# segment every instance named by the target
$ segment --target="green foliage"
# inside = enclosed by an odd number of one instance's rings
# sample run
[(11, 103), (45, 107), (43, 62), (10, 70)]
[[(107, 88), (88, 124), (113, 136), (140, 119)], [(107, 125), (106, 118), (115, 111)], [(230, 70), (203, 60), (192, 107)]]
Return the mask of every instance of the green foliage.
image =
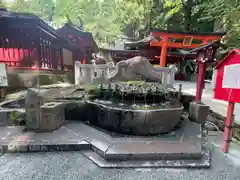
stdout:
[(54, 1), (52, 0), (16, 0), (12, 2), (9, 7), (12, 11), (18, 12), (33, 13), (37, 15), (46, 20), (47, 20), (50, 13), (51, 13), (52, 9), (54, 6)]
[(119, 22), (119, 11), (117, 10), (115, 2), (111, 0), (98, 1), (94, 0), (68, 0), (70, 1), (56, 0), (56, 12), (54, 18), (56, 24), (58, 25), (64, 23), (66, 20), (66, 15), (68, 15), (72, 22), (78, 25), (83, 25), (85, 30), (91, 32), (100, 46), (105, 46), (109, 43), (111, 43), (121, 34)]
[(214, 23), (218, 25), (218, 29), (224, 30), (227, 34), (224, 42), (229, 46), (229, 49), (238, 47), (240, 42), (239, 38), (240, 32), (240, 25), (239, 21), (240, 17), (240, 0), (174, 0), (163, 0), (165, 1), (157, 0), (67, 0), (16, 0), (11, 2), (3, 0), (1, 0), (0, 4), (7, 5), (11, 10), (19, 12), (30, 12), (35, 14), (46, 20), (52, 20), (54, 25), (58, 27), (62, 26), (67, 20), (67, 14), (72, 21), (76, 26), (84, 25), (84, 30), (92, 32), (99, 46), (103, 47), (113, 43), (117, 39), (121, 36), (126, 36), (135, 39), (139, 39), (146, 35), (150, 27), (157, 27), (165, 30), (182, 31), (213, 31)]
[(216, 25), (216, 30), (221, 30), (226, 32), (226, 35), (223, 40), (223, 43), (227, 44), (228, 48), (228, 49), (239, 48), (240, 44), (240, 20), (239, 22), (240, 16), (240, 0), (211, 0), (211, 3), (207, 2), (201, 5), (205, 7), (204, 15), (205, 14), (206, 14), (205, 19), (215, 21)]
[(26, 114), (23, 112), (17, 111), (13, 111), (12, 113), (11, 111), (10, 117), (14, 122), (16, 125), (22, 125), (26, 123)]
[(40, 85), (49, 85), (53, 83), (53, 82), (52, 78), (48, 75), (39, 75), (39, 81)]

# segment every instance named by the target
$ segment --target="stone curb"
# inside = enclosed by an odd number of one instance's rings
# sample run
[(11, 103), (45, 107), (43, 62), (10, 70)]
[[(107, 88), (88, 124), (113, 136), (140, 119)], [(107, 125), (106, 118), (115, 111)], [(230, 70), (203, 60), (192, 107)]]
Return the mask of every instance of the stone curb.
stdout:
[(202, 157), (199, 159), (166, 159), (161, 160), (157, 159), (153, 160), (129, 160), (121, 161), (114, 160), (112, 161), (107, 159), (96, 152), (90, 151), (86, 151), (82, 153), (90, 160), (98, 166), (102, 168), (210, 168), (211, 166), (211, 151), (210, 146), (208, 143), (207, 137), (207, 133), (206, 129), (202, 126), (202, 149), (201, 153)]
[(14, 145), (8, 144), (3, 144), (2, 147), (2, 153), (16, 153), (35, 152), (45, 152), (64, 151), (76, 151), (87, 150), (91, 150), (91, 146), (88, 142), (84, 141), (83, 141), (79, 143), (71, 143), (53, 144), (19, 144)]
[(108, 161), (116, 161), (133, 160), (178, 160), (195, 159), (201, 159), (202, 157), (202, 152), (196, 153), (190, 153), (186, 152), (180, 153), (152, 153), (148, 152), (150, 153), (141, 153), (123, 154), (119, 153), (111, 154), (107, 154), (106, 152), (104, 158)]
[(210, 150), (208, 148), (204, 153), (202, 159), (186, 160), (137, 160), (117, 161), (108, 161), (99, 155), (93, 152), (89, 151), (83, 152), (84, 155), (90, 160), (98, 166), (102, 168), (210, 168), (211, 166)]

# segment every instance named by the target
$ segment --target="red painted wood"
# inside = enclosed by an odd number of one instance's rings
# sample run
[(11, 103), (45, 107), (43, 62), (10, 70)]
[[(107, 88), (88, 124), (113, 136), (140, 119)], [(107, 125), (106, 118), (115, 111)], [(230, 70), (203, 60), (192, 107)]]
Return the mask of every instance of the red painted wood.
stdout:
[(212, 34), (206, 35), (198, 35), (196, 34), (194, 35), (190, 33), (189, 34), (185, 33), (183, 34), (179, 33), (175, 33), (159, 32), (152, 32), (151, 35), (155, 36), (164, 37), (162, 36), (167, 36), (171, 38), (185, 38), (187, 36), (193, 36), (193, 39), (204, 40), (206, 39), (211, 40), (221, 40), (222, 36), (223, 35), (210, 35)]
[(234, 106), (235, 104), (231, 102), (230, 103), (229, 101), (228, 106), (226, 121), (224, 131), (224, 137), (222, 146), (222, 150), (224, 153), (228, 153), (229, 147), (229, 141), (231, 140), (231, 136), (232, 128), (231, 129), (233, 118)]
[(204, 81), (206, 69), (206, 63), (200, 63), (199, 66), (199, 71), (197, 85), (195, 100), (197, 102), (201, 102), (202, 94), (204, 87)]
[[(186, 49), (192, 48), (190, 49), (196, 48), (202, 45), (200, 44), (192, 44), (188, 46), (184, 46), (183, 43), (179, 43), (169, 42), (167, 43), (167, 47), (183, 48), (188, 48)], [(163, 46), (163, 42), (150, 42), (150, 46), (152, 47), (157, 46), (158, 47), (162, 47)]]
[(161, 50), (160, 62), (159, 63), (160, 67), (165, 67), (167, 62), (166, 63), (167, 53), (168, 44), (167, 46), (168, 42), (168, 37), (165, 36), (163, 39), (163, 44)]

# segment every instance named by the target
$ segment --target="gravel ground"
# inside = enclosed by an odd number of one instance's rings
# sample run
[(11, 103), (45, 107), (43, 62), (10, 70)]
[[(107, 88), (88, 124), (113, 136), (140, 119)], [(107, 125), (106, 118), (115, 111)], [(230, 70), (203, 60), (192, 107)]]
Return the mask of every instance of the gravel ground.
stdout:
[(213, 148), (213, 160), (211, 169), (103, 169), (98, 167), (78, 152), (71, 152), (39, 153), (17, 154), (6, 154), (0, 157), (0, 179), (5, 180), (136, 180), (153, 180), (157, 179), (162, 180), (239, 180), (240, 176), (240, 165), (226, 157), (221, 153), (219, 148)]

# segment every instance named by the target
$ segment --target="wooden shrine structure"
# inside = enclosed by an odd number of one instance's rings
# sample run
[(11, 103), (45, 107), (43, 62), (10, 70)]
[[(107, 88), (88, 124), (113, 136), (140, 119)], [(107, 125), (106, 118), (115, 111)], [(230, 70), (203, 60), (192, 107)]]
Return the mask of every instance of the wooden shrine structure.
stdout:
[(67, 39), (61, 36), (54, 28), (49, 25), (44, 21), (37, 16), (27, 13), (20, 13), (10, 12), (6, 10), (1, 10), (0, 13), (0, 62), (7, 64), (8, 68), (13, 68), (34, 70), (63, 71), (72, 71), (74, 62), (75, 61), (80, 59), (80, 53), (79, 55), (80, 48), (73, 43)]
[(124, 50), (104, 49), (100, 49), (101, 52), (106, 55), (108, 53), (112, 57), (113, 61), (118, 62), (118, 61), (130, 58), (137, 56), (142, 56), (147, 57), (152, 64), (158, 64), (163, 67), (169, 64), (178, 64), (180, 68), (180, 75), (183, 64), (183, 61), (190, 60), (195, 60), (197, 56), (196, 51), (190, 51), (199, 47), (210, 43), (213, 41), (220, 41), (222, 37), (225, 33), (219, 32), (218, 33), (212, 32), (205, 33), (187, 32), (174, 32), (164, 31), (153, 29), (148, 37), (138, 41), (126, 42), (124, 44)]
[(97, 52), (98, 51), (98, 47), (94, 39), (93, 38), (92, 33), (88, 32), (85, 32), (78, 27), (76, 26), (69, 20), (64, 26), (58, 29), (57, 30), (58, 33), (63, 37), (71, 41), (74, 45), (80, 49), (79, 54), (80, 56), (78, 60), (79, 61), (83, 64), (90, 64), (92, 59), (92, 54)]
[(111, 57), (113, 61), (118, 62), (118, 61), (130, 58), (137, 56), (142, 56), (147, 57), (152, 64), (159, 64), (162, 68), (168, 64), (178, 64), (179, 68), (179, 72), (176, 78), (181, 80), (185, 79), (182, 74), (182, 71), (184, 64), (187, 60), (196, 60), (198, 55), (197, 50), (205, 45), (211, 44), (211, 43), (216, 41), (220, 41), (225, 33), (221, 32), (207, 32), (203, 33), (199, 32), (176, 32), (164, 31), (156, 29), (153, 29), (148, 37), (141, 40), (137, 41), (128, 42), (124, 43), (124, 50), (105, 49), (101, 49), (102, 54), (106, 56)]
[(159, 65), (162, 67), (166, 66), (167, 62), (167, 54), (168, 48), (186, 49), (188, 50), (200, 47), (201, 46), (209, 43), (212, 41), (218, 40), (220, 41), (225, 33), (219, 32), (221, 33), (211, 32), (204, 33), (196, 32), (177, 32), (161, 31), (157, 29), (153, 29), (151, 33), (151, 36), (155, 37), (155, 41), (151, 41), (150, 44), (151, 47), (159, 47), (161, 48)]

